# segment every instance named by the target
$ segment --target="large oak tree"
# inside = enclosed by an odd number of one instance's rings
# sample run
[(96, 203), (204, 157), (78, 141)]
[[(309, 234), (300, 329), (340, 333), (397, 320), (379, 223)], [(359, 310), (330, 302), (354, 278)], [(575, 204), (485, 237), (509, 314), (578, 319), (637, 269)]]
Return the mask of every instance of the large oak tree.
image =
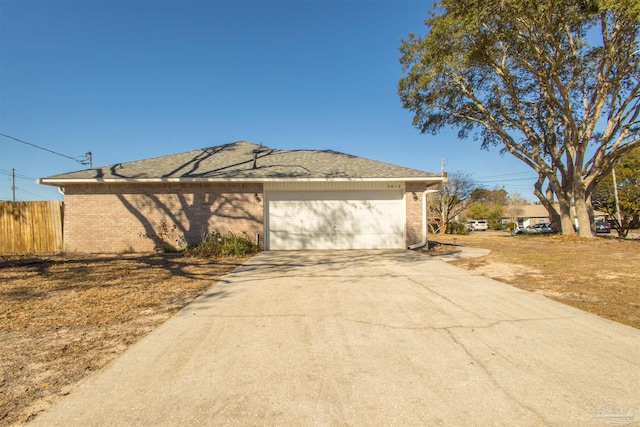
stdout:
[(640, 67), (639, 34), (640, 2), (632, 0), (441, 0), (426, 21), (427, 31), (425, 36), (410, 34), (400, 47), (404, 76), (399, 83), (399, 93), (404, 107), (414, 112), (413, 123), (423, 132), (436, 133), (446, 126), (458, 127), (460, 137), (475, 136), (485, 148), (496, 146), (518, 158), (538, 173), (533, 192), (548, 210), (555, 226), (567, 234), (574, 233), (572, 207), (574, 204), (581, 236), (592, 237), (593, 212), (590, 195), (597, 183), (610, 172), (617, 159), (640, 145)]
[[(631, 229), (640, 227), (640, 147), (622, 156), (610, 174), (598, 183), (592, 194), (593, 208), (606, 212), (610, 218), (610, 221), (620, 237), (626, 237)], [(614, 170), (616, 177), (615, 181), (613, 175)]]

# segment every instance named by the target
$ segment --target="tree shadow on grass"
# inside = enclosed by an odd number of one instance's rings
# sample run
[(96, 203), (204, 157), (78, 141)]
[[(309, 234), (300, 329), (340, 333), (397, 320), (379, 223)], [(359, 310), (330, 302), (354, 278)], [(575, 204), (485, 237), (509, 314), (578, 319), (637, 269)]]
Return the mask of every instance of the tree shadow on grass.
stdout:
[[(48, 281), (51, 285), (44, 287), (33, 285), (0, 287), (0, 298), (10, 301), (44, 298), (54, 293), (72, 291), (83, 292), (97, 288), (124, 287), (135, 287), (135, 280), (143, 280), (146, 271), (159, 269), (163, 271), (162, 283), (170, 281), (173, 276), (198, 281), (210, 281), (212, 286), (221, 276), (230, 272), (243, 264), (241, 259), (213, 259), (209, 261), (194, 260), (174, 254), (133, 255), (102, 256), (95, 258), (81, 256), (77, 258), (70, 257), (44, 258), (30, 258), (28, 262), (3, 261), (0, 267), (0, 283), (8, 283), (13, 279), (1, 277), (10, 269), (18, 269), (22, 278), (31, 276), (32, 280)], [(206, 268), (210, 265), (211, 269)]]

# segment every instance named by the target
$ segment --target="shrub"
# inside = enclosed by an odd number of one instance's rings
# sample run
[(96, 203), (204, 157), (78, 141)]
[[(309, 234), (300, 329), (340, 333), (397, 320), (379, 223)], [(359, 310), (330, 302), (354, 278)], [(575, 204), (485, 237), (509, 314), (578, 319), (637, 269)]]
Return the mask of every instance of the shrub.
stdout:
[(517, 224), (513, 222), (511, 222), (503, 225), (507, 228), (505, 228), (506, 231), (510, 231), (515, 229), (517, 228)]
[(211, 233), (207, 232), (199, 244), (187, 247), (184, 252), (185, 256), (189, 256), (201, 258), (208, 258), (231, 257), (243, 256), (255, 253), (259, 251), (259, 247), (249, 239), (248, 235), (244, 232), (239, 237), (230, 232), (223, 236), (217, 232)]
[(467, 234), (466, 232), (466, 228), (464, 223), (456, 222), (457, 221), (452, 221), (447, 224), (446, 234), (453, 234), (462, 235)]
[(158, 226), (156, 230), (152, 230), (151, 234), (141, 234), (139, 236), (152, 240), (156, 251), (168, 253), (174, 253), (181, 252), (187, 246), (182, 235), (181, 237), (177, 230), (178, 226), (174, 223), (171, 227), (164, 218)]
[(501, 230), (503, 229), (503, 225), (500, 220), (490, 219), (489, 220), (488, 225), (490, 230)]

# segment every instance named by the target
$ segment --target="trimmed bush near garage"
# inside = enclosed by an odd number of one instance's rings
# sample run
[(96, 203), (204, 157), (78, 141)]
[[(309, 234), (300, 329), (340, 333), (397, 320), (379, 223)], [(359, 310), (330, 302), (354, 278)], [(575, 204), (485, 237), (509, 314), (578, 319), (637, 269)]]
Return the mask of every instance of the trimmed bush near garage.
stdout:
[(187, 256), (202, 258), (208, 258), (231, 257), (244, 256), (257, 253), (260, 249), (256, 244), (251, 241), (245, 232), (240, 235), (236, 235), (230, 232), (224, 235), (217, 232), (207, 233), (199, 244), (187, 247), (184, 251), (184, 255)]

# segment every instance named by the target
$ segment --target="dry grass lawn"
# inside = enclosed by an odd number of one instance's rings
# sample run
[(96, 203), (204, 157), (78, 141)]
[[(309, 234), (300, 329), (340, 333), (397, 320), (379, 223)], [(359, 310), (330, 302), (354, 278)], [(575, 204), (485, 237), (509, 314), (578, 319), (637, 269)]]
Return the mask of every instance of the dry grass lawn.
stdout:
[(0, 425), (22, 424), (50, 405), (52, 401), (67, 393), (74, 383), (106, 364), (214, 284), (223, 275), (239, 266), (246, 259), (200, 260), (164, 255), (128, 256), (108, 257), (48, 257), (36, 259), (0, 259)]
[[(204, 261), (164, 255), (125, 255), (109, 257), (48, 257), (36, 259), (0, 259), (0, 425), (20, 424), (30, 419), (68, 391), (74, 383), (106, 364), (214, 284), (223, 275), (239, 266), (245, 259)], [(600, 238), (588, 240), (566, 238), (559, 236), (516, 236), (476, 233), (468, 236), (455, 236), (457, 244), (491, 249), (491, 254), (481, 258), (455, 262), (459, 266), (631, 326), (640, 328), (640, 242)], [(445, 235), (432, 238), (444, 244), (452, 244), (454, 236)]]
[(599, 237), (592, 239), (570, 238), (558, 235), (520, 236), (511, 236), (507, 234), (476, 232), (466, 236), (432, 236), (432, 240), (446, 244), (452, 244), (455, 237), (458, 245), (490, 249), (491, 253), (484, 257), (453, 262), (454, 264), (523, 289), (541, 294), (549, 298), (640, 329), (640, 240), (620, 240), (609, 237)]

